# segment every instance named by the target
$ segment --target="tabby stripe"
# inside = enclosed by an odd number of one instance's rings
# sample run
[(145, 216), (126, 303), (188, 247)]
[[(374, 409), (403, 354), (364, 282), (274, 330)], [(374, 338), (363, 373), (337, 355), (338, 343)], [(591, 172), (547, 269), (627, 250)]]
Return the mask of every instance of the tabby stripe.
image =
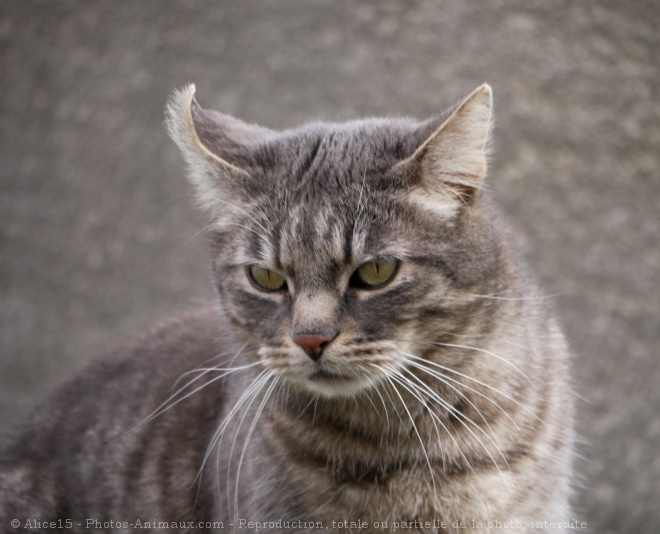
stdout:
[[(320, 136), (315, 140), (313, 148), (309, 151), (307, 147), (303, 147), (303, 158), (298, 169), (298, 178), (301, 182), (305, 176), (310, 170), (319, 153), (323, 140)], [(323, 161), (321, 160), (319, 164)]]
[(435, 269), (442, 271), (449, 280), (453, 281), (457, 281), (457, 275), (455, 271), (442, 257), (435, 255), (426, 255), (424, 256), (412, 256), (407, 259), (410, 261), (422, 265), (429, 266)]

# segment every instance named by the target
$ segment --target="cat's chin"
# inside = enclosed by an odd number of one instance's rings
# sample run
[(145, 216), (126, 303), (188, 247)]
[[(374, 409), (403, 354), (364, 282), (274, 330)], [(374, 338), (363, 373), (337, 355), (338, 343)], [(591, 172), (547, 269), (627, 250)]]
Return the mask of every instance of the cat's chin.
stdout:
[(320, 368), (313, 371), (307, 375), (295, 377), (294, 381), (298, 387), (302, 387), (307, 392), (319, 396), (328, 398), (339, 397), (351, 397), (364, 390), (372, 386), (372, 382), (363, 377), (354, 375), (340, 374)]

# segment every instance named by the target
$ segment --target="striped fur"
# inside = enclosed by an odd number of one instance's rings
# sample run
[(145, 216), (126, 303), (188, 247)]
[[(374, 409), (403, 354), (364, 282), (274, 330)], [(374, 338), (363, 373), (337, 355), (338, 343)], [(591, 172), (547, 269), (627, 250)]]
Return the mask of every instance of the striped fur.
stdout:
[[(63, 432), (84, 423), (93, 442), (68, 470), (69, 488), (89, 482), (93, 456), (99, 478), (83, 500), (53, 490), (65, 449), (44, 453), (44, 438), (29, 442), (38, 426), (31, 426), (0, 459), (14, 486), (24, 488), (17, 499), (0, 482), (0, 504), (16, 515), (30, 508), (45, 517), (79, 517), (93, 513), (130, 520), (131, 514), (222, 522), (227, 530), (244, 520), (274, 522), (260, 532), (314, 532), (303, 522), (322, 522), (330, 531), (389, 532), (398, 524), (413, 532), (478, 532), (477, 524), (499, 521), (511, 532), (523, 531), (533, 522), (568, 520), (573, 432), (568, 350), (550, 306), (511, 247), (510, 240), (484, 187), (492, 101), (490, 88), (485, 84), (440, 116), (422, 123), (406, 119), (373, 119), (341, 124), (312, 124), (280, 133), (200, 108), (191, 86), (175, 94), (168, 109), (168, 127), (183, 152), (200, 205), (211, 214), (212, 265), (221, 309), (167, 325), (117, 353), (105, 365), (116, 386), (102, 386), (94, 402), (96, 417), (85, 411), (83, 423), (70, 418), (66, 407), (88, 393), (81, 380), (102, 384), (105, 374), (92, 370), (56, 399), (47, 432)], [(385, 259), (398, 262), (397, 274), (385, 285), (372, 289), (354, 284), (356, 269), (365, 262)], [(296, 344), (293, 333), (337, 332), (316, 361)], [(252, 264), (270, 269), (286, 279), (284, 290), (265, 292), (252, 283), (247, 270)], [(30, 477), (41, 477), (49, 497), (34, 490)], [(364, 522), (349, 530), (335, 526), (343, 520)], [(157, 376), (153, 385), (146, 384), (144, 374), (152, 366)]]

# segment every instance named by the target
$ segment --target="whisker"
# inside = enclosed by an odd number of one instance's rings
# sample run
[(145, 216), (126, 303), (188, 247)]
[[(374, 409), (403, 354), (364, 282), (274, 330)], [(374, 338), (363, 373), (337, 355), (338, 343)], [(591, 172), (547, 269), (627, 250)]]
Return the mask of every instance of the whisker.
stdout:
[[(396, 413), (400, 424), (403, 425), (403, 421), (401, 415), (397, 406), (394, 400), (388, 391), (393, 388), (392, 382), (386, 381), (382, 383), (389, 387), (384, 388), (384, 392), (390, 402)], [(387, 369), (387, 366), (383, 367), (383, 368)]]
[(315, 399), (313, 411), (312, 420), (312, 425), (314, 425), (316, 420), (319, 397), (317, 396), (316, 395)]
[[(457, 380), (447, 376), (435, 370), (428, 368), (424, 365), (406, 358), (404, 362), (439, 380), (458, 393), (470, 403), (477, 412), (479, 411), (460, 389), (452, 385), (452, 383), (457, 384), (470, 391), (478, 395), (495, 406), (514, 425), (519, 432), (521, 429), (512, 417), (495, 401), (481, 392)], [(409, 354), (401, 352), (403, 353), (399, 353), (405, 356)], [(484, 422), (488, 425), (488, 423), (484, 418)]]
[[(256, 412), (245, 440), (239, 460), (238, 466), (235, 477), (234, 505), (235, 515), (234, 514), (235, 519), (239, 517), (239, 505), (238, 501), (239, 487), (240, 473), (243, 461), (250, 441), (258, 421), (269, 398), (278, 383), (278, 377), (272, 374), (268, 378), (273, 380), (266, 391)], [(247, 412), (252, 404), (251, 402), (245, 411)], [(233, 456), (233, 447), (230, 456)], [(239, 427), (242, 426), (243, 418)], [(258, 390), (261, 391), (262, 387)]]
[(357, 398), (362, 399), (366, 399), (372, 407), (373, 409), (373, 413), (377, 414), (378, 416), (381, 420), (383, 419), (371, 396), (371, 389), (373, 388), (374, 384), (372, 380), (368, 378), (367, 379), (372, 387), (367, 390), (364, 395), (363, 395)]
[(491, 385), (451, 368), (409, 353), (403, 353), (408, 357), (424, 362), (429, 365), (454, 374), (471, 381), (496, 393), (502, 396), (516, 405), (547, 427), (547, 424), (536, 414), (528, 407), (517, 401), (509, 395)]
[[(136, 428), (143, 424), (147, 424), (163, 414), (208, 386), (229, 375), (255, 366), (259, 364), (259, 362), (236, 368), (211, 368), (205, 371), (199, 376), (189, 382), (172, 395), (140, 423), (138, 424)], [(174, 397), (180, 394), (187, 388), (214, 370), (223, 373), (189, 392), (182, 397), (174, 401)]]
[[(437, 423), (439, 423), (447, 434), (451, 435), (448, 429), (439, 418), (429, 407), (425, 400), (419, 395), (422, 395), (411, 391), (406, 385), (406, 384), (418, 391), (418, 387), (410, 382), (400, 371), (396, 369), (388, 368), (389, 372), (393, 372), (398, 382), (412, 394), (422, 405), (431, 416), (431, 420), (437, 437), (437, 443), (440, 449), (441, 456), (444, 457), (445, 453), (443, 445), (443, 441)], [(443, 472), (446, 472), (446, 467), (443, 461)]]
[(263, 217), (266, 222), (269, 226), (268, 230), (272, 231), (273, 227), (270, 221), (270, 217), (264, 210), (258, 202), (242, 187), (242, 194), (248, 198), (252, 203), (252, 207), (260, 213)]
[[(245, 347), (245, 344), (237, 351), (229, 351), (223, 352), (215, 356), (208, 359), (202, 363), (203, 367), (214, 361), (224, 357), (230, 354), (235, 353), (235, 355), (232, 361), (242, 352)], [(200, 367), (184, 372), (175, 382), (172, 387), (172, 395), (175, 395), (174, 391), (181, 380), (185, 377), (189, 375), (199, 371)]]
[(373, 402), (370, 397), (370, 393), (374, 390), (380, 399), (383, 406), (385, 416), (387, 433), (389, 432), (390, 426), (388, 410), (383, 397), (379, 390), (379, 384), (376, 383), (373, 378), (375, 374), (372, 370), (368, 368), (363, 365), (358, 365), (358, 368), (366, 374), (366, 378), (370, 384), (371, 387), (367, 390), (367, 394), (371, 403), (374, 408), (375, 413), (377, 413), (381, 420), (383, 419), (378, 410)]
[(355, 235), (357, 230), (360, 223), (360, 218), (362, 215), (364, 209), (363, 200), (363, 194), (366, 188), (366, 168), (363, 174), (358, 201), (358, 209), (353, 225), (351, 237), (351, 242), (355, 243)]
[(517, 286), (512, 288), (506, 289), (501, 291), (488, 294), (483, 294), (469, 293), (462, 297), (443, 296), (443, 300), (468, 300), (477, 298), (493, 300), (514, 301), (528, 301), (549, 300), (564, 296), (564, 293), (560, 293), (547, 295), (536, 295), (524, 297), (510, 297), (502, 296), (503, 294), (508, 293), (525, 292), (525, 286)]
[[(390, 367), (389, 372), (395, 371), (400, 379), (396, 380), (416, 399), (426, 408), (427, 412), (431, 415), (438, 438), (441, 451), (444, 454), (442, 447), (441, 441), (435, 421), (437, 421), (453, 442), (457, 448), (461, 456), (472, 473), (476, 473), (455, 437), (440, 418), (428, 406), (425, 400), (421, 396), (421, 392), (419, 393), (414, 392), (407, 386), (418, 388), (402, 375)], [(445, 464), (443, 461), (443, 469), (447, 469)]]
[(404, 339), (399, 339), (395, 341), (409, 342), (426, 345), (453, 348), (457, 348), (467, 350), (471, 350), (492, 356), (500, 360), (515, 370), (533, 386), (535, 385), (531, 379), (517, 366), (502, 356), (482, 348), (465, 345), (456, 344), (439, 342), (424, 341)]
[[(435, 496), (436, 490), (435, 477), (431, 462), (424, 442), (420, 434), (413, 417), (401, 395), (397, 389), (393, 387), (394, 392), (397, 394), (408, 416), (414, 431), (419, 441), (429, 469), (429, 475), (430, 473)], [(387, 381), (396, 380), (396, 376), (393, 376), (388, 373), (385, 377)], [(389, 369), (390, 373), (394, 369)], [(403, 384), (400, 384), (404, 387), (407, 387)]]
[(223, 203), (235, 209), (244, 215), (253, 222), (261, 228), (264, 232), (268, 233), (269, 229), (267, 228), (260, 222), (246, 211), (238, 206), (227, 201), (219, 197), (214, 197), (215, 201)]
[[(172, 398), (196, 381), (214, 370), (226, 370), (235, 369), (232, 366), (233, 362), (241, 355), (246, 346), (245, 344), (237, 351), (228, 351), (215, 356), (203, 362), (204, 366), (214, 361), (233, 353), (233, 356), (228, 365), (229, 369), (215, 366), (211, 367), (198, 367), (184, 373), (177, 379), (172, 387), (172, 393), (170, 398)], [(176, 392), (174, 391), (181, 380), (185, 377), (194, 373), (200, 373), (199, 376), (189, 382)], [(243, 367), (246, 368), (251, 367), (251, 365)]]
[(268, 243), (270, 241), (266, 235), (259, 232), (254, 229), (242, 224), (238, 223), (226, 223), (227, 226), (234, 226), (245, 229), (253, 233), (257, 236), (261, 238), (264, 242)]
[[(470, 418), (455, 408), (409, 370), (404, 368), (426, 391), (429, 398), (440, 404), (450, 415), (454, 415), (463, 426), (478, 442), (487, 454), (498, 471), (506, 487), (510, 490), (507, 482), (497, 462), (488, 449), (478, 436), (466, 423), (469, 423), (477, 428), (496, 448), (510, 473), (511, 471), (509, 464), (502, 450), (493, 438)], [(491, 428), (486, 421), (489, 429)], [(480, 415), (482, 414), (477, 410)]]
[(443, 296), (442, 299), (445, 300), (464, 301), (478, 299), (512, 301), (528, 301), (549, 300), (564, 296), (561, 292), (556, 294), (544, 295), (528, 297), (501, 297), (493, 295), (489, 295), (471, 294), (464, 297), (459, 297)]
[(184, 242), (186, 245), (190, 243), (196, 239), (202, 234), (206, 232), (210, 229), (217, 225), (215, 224), (217, 223), (212, 223), (208, 225), (195, 232), (191, 237), (187, 238)]
[(225, 417), (212, 437), (208, 446), (198, 473), (197, 478), (201, 477), (202, 473), (214, 447), (218, 446), (222, 440), (225, 431), (233, 418), (241, 407), (249, 398), (260, 390), (260, 386), (269, 373), (268, 369), (263, 369), (255, 378), (250, 385), (244, 391), (230, 411), (228, 415)]
[[(414, 362), (408, 360), (404, 360), (407, 364), (420, 370), (444, 384), (460, 395), (478, 415), (491, 433), (491, 434), (496, 442), (497, 438), (488, 421), (483, 415), (476, 405), (464, 393), (440, 376), (439, 373), (434, 374), (429, 372), (422, 366)], [(448, 401), (445, 401), (447, 407), (453, 415), (460, 414), (468, 419), (466, 415), (456, 410), (450, 405)], [(425, 386), (429, 386), (413, 373), (410, 369), (404, 368), (413, 378)], [(432, 392), (440, 398), (442, 398), (438, 393)], [(470, 421), (478, 427), (471, 419)]]
[[(265, 385), (274, 376), (268, 370), (264, 370), (252, 383), (248, 389), (252, 390), (240, 407), (239, 405), (234, 406), (240, 409), (242, 407), (243, 411), (237, 426), (234, 431), (234, 437), (227, 461), (226, 497), (227, 497), (228, 510), (232, 510), (230, 495), (231, 495), (230, 484), (232, 461), (234, 457), (234, 451), (240, 430), (251, 407), (254, 402)], [(216, 446), (216, 458), (218, 458), (220, 453), (220, 448), (226, 427), (220, 436)], [(220, 492), (220, 480), (218, 471), (217, 476), (218, 492)], [(240, 462), (237, 470), (240, 470)], [(237, 409), (235, 413), (239, 413)]]

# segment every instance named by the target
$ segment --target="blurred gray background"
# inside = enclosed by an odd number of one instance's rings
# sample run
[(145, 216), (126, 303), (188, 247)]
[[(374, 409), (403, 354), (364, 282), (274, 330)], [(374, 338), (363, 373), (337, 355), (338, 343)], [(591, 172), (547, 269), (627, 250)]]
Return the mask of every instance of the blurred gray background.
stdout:
[(202, 228), (206, 221), (192, 208), (180, 156), (163, 128), (163, 107), (172, 89), (194, 80), (200, 103), (276, 129), (319, 118), (339, 120), (371, 115), (431, 116), (486, 80), (494, 87), (497, 120), (490, 183), (548, 294), (554, 294), (575, 353), (575, 381), (579, 395), (581, 450), (576, 516), (588, 522), (591, 532), (659, 533), (660, 529), (660, 370), (656, 345), (660, 336), (660, 176), (660, 3), (648, 1), (349, 1), (206, 2), (26, 1), (0, 2), (0, 435), (21, 420), (38, 399), (105, 347), (175, 311), (212, 300)]

